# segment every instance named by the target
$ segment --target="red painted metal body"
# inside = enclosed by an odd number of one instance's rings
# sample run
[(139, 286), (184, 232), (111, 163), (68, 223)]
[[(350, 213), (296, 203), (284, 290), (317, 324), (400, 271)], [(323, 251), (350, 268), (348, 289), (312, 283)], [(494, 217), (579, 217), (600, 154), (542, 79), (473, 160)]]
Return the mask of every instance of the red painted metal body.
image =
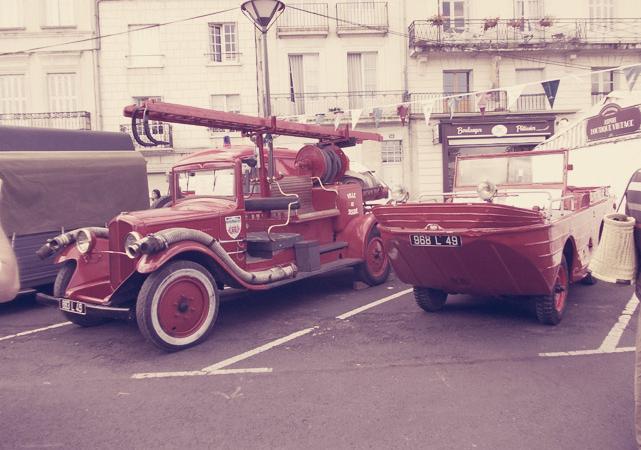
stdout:
[[(373, 212), (379, 222), (379, 228), (395, 272), (401, 280), (415, 286), (436, 289), (452, 294), (459, 293), (478, 295), (546, 295), (552, 293), (563, 255), (569, 264), (570, 281), (577, 281), (586, 276), (589, 259), (598, 242), (599, 230), (603, 216), (612, 210), (614, 204), (605, 187), (593, 187), (579, 188), (566, 186), (567, 155), (563, 151), (547, 152), (548, 155), (565, 154), (562, 178), (547, 183), (503, 183), (498, 185), (498, 194), (505, 193), (506, 203), (517, 203), (516, 198), (527, 194), (536, 195), (537, 189), (558, 191), (560, 198), (550, 202), (550, 208), (543, 208), (537, 205), (526, 207), (524, 202), (519, 206), (486, 202), (464, 193), (469, 186), (458, 186), (447, 202), (427, 203), (412, 203), (404, 205), (375, 207)], [(460, 246), (448, 245), (431, 246), (411, 245), (429, 236), (443, 236), (434, 240), (447, 243), (446, 237), (455, 237), (453, 242), (461, 241)], [(457, 172), (462, 161), (473, 160), (476, 167), (481, 167), (483, 160), (492, 156), (461, 157), (457, 162)], [(501, 154), (502, 159), (520, 156)], [(558, 209), (552, 209), (552, 203), (560, 205)], [(410, 235), (422, 236), (410, 241)]]
[[(250, 257), (247, 252), (247, 233), (264, 232), (274, 225), (279, 225), (277, 232), (298, 234), (305, 241), (316, 241), (327, 249), (320, 254), (321, 269), (354, 266), (366, 260), (367, 237), (376, 224), (375, 217), (364, 210), (361, 186), (354, 184), (313, 185), (310, 177), (304, 192), (291, 192), (310, 197), (305, 209), (290, 215), (287, 210), (247, 211), (244, 201), (257, 197), (269, 197), (275, 188), (273, 183), (285, 183), (295, 172), (296, 151), (276, 149), (275, 180), (266, 179), (265, 164), (266, 158), (262, 157), (262, 132), (316, 138), (329, 143), (350, 138), (360, 142), (365, 139), (382, 140), (379, 134), (353, 132), (347, 128), (336, 130), (332, 128), (283, 122), (275, 119), (258, 118), (176, 105), (149, 103), (149, 119), (160, 120), (239, 130), (255, 134), (262, 165), (255, 180), (260, 192), (248, 191), (243, 179), (246, 160), (254, 154), (253, 149), (245, 147), (202, 151), (188, 156), (173, 167), (170, 188), (173, 197), (171, 207), (123, 213), (117, 216), (108, 224), (109, 239), (99, 239), (92, 251), (85, 255), (80, 254), (75, 246), (68, 247), (57, 256), (57, 263), (72, 261), (77, 266), (65, 293), (66, 298), (96, 305), (111, 306), (131, 305), (145, 277), (178, 258), (195, 261), (207, 268), (218, 283), (253, 290), (265, 290), (284, 283), (250, 284), (240, 278), (207, 246), (193, 241), (184, 241), (173, 244), (165, 250), (131, 259), (125, 252), (125, 237), (132, 232), (145, 236), (172, 228), (185, 228), (201, 231), (217, 239), (237, 266), (247, 271), (253, 272), (296, 263), (294, 247), (281, 249), (268, 258)], [(193, 172), (225, 169), (233, 171), (233, 196), (225, 198), (213, 196), (186, 195), (179, 185), (179, 176)], [(239, 219), (241, 228), (232, 233), (226, 225), (226, 218)], [(132, 114), (134, 107), (127, 107), (124, 114)]]

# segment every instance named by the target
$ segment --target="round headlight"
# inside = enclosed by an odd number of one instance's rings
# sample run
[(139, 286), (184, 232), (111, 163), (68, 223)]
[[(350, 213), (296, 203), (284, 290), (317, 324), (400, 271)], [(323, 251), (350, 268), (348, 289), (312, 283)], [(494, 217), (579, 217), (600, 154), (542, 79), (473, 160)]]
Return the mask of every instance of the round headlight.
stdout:
[(79, 252), (83, 254), (89, 253), (92, 249), (95, 243), (95, 236), (90, 230), (86, 229), (82, 229), (77, 233), (76, 240), (76, 246)]
[(134, 259), (140, 254), (140, 248), (138, 242), (142, 237), (138, 232), (132, 231), (125, 236), (124, 242), (124, 246), (125, 252), (129, 258)]
[(482, 200), (489, 202), (494, 198), (497, 192), (497, 188), (495, 184), (490, 181), (486, 180), (482, 182), (477, 186), (477, 193)]

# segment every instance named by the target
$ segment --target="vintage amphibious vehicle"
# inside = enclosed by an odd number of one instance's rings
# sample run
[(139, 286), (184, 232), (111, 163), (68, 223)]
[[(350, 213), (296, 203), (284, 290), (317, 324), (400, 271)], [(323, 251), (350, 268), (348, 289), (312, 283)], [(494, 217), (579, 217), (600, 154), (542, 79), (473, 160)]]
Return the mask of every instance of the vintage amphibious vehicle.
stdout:
[(421, 196), (418, 203), (375, 207), (373, 213), (379, 221), (379, 229), (394, 270), (401, 280), (414, 286), (414, 295), (419, 306), (429, 312), (441, 310), (449, 294), (468, 294), (480, 296), (519, 296), (536, 298), (536, 314), (540, 322), (553, 325), (559, 323), (566, 308), (569, 284), (581, 280), (588, 284), (593, 282), (587, 268), (590, 257), (597, 245), (603, 216), (613, 211), (614, 203), (607, 187), (573, 187), (567, 185), (568, 153), (564, 150), (507, 153), (458, 157), (453, 192)]
[[(173, 167), (170, 175), (171, 207), (121, 213), (109, 222), (107, 228), (80, 229), (54, 238), (41, 249), (41, 255), (57, 252), (56, 261), (62, 265), (51, 296), (39, 295), (40, 300), (55, 302), (70, 321), (83, 326), (95, 325), (107, 318), (135, 319), (142, 334), (158, 347), (172, 352), (201, 343), (213, 328), (219, 309), (220, 290), (226, 287), (266, 290), (297, 280), (342, 268), (353, 267), (358, 278), (369, 285), (382, 284), (389, 276), (390, 266), (377, 229), (375, 217), (364, 210), (361, 185), (357, 183), (340, 183), (350, 163), (341, 148), (367, 140), (382, 140), (379, 134), (296, 123), (151, 101), (140, 107), (125, 107), (125, 115), (133, 118), (132, 130), (143, 129), (149, 142), (134, 134), (139, 143), (154, 144), (147, 120), (155, 120), (242, 131), (256, 143), (256, 155), (233, 151), (200, 152), (189, 156)], [(271, 135), (299, 136), (319, 143), (303, 146), (294, 160), (297, 175), (274, 173)]]

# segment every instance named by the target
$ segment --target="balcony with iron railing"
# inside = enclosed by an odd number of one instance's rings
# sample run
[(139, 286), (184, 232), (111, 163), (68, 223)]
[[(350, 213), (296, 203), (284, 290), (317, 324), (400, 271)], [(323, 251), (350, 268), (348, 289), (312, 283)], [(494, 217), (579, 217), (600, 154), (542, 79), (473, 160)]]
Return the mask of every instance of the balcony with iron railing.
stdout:
[(337, 30), (337, 34), (384, 34), (388, 32), (389, 27), (388, 10), (388, 6), (387, 2), (346, 2), (346, 3), (336, 3)]
[[(403, 91), (360, 91), (356, 92), (327, 92), (296, 94), (277, 94), (271, 96), (272, 114), (280, 116), (291, 116), (304, 115), (311, 118), (319, 114), (331, 115), (333, 111), (338, 110), (342, 111), (358, 109), (363, 109), (363, 120), (367, 120), (367, 115), (375, 108), (385, 105), (392, 105), (399, 104), (405, 101)], [(383, 120), (387, 116), (398, 117), (394, 107), (383, 109)]]
[[(432, 105), (431, 114), (470, 113), (477, 113), (481, 110), (477, 104), (478, 100), (475, 95), (467, 95), (463, 92), (449, 93), (439, 93), (410, 93), (411, 109), (411, 113), (423, 113), (423, 105), (428, 104)], [(520, 96), (512, 107), (508, 109), (507, 95), (506, 91), (494, 91), (487, 94), (486, 101), (486, 107), (485, 112), (534, 111), (545, 111), (549, 109), (548, 103), (545, 94), (525, 94)], [(453, 102), (447, 97), (457, 96)]]
[[(171, 123), (169, 124), (157, 121), (149, 121), (149, 127), (151, 132), (151, 136), (158, 141), (167, 142), (168, 144), (159, 145), (152, 148), (173, 148), (173, 136)], [(131, 123), (121, 124), (119, 128), (121, 132), (129, 134), (132, 138), (134, 146), (139, 149), (144, 149), (145, 147), (141, 146), (133, 137)], [(137, 128), (136, 128), (138, 135), (142, 137), (143, 140), (146, 140), (142, 123), (137, 123)]]
[(641, 48), (641, 42), (638, 36), (638, 31), (641, 27), (641, 18), (609, 19), (557, 19), (553, 18), (533, 19), (452, 19), (433, 17), (432, 19), (413, 21), (409, 27), (409, 45), (415, 54), (420, 51), (465, 50), (561, 49), (588, 48)]
[(91, 117), (89, 112), (85, 111), (74, 111), (72, 112), (57, 112), (35, 113), (4, 113), (0, 114), (0, 125), (15, 126), (54, 128), (80, 130), (91, 130)]
[(295, 3), (287, 7), (282, 15), (277, 22), (276, 29), (278, 37), (305, 35), (327, 36), (329, 31), (328, 8), (328, 3)]

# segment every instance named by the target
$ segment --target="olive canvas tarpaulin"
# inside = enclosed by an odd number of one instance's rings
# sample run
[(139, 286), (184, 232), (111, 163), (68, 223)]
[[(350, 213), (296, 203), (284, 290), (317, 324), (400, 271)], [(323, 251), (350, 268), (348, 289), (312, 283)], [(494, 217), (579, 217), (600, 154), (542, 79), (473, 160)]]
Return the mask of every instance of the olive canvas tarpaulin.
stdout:
[(69, 151), (65, 152), (37, 151), (0, 152), (0, 178), (2, 182), (2, 194), (0, 201), (1, 220), (6, 233), (21, 235), (56, 230), (63, 227), (67, 230), (85, 226), (103, 225), (120, 212), (144, 209), (148, 208), (148, 191), (145, 159), (140, 153), (133, 151)]

